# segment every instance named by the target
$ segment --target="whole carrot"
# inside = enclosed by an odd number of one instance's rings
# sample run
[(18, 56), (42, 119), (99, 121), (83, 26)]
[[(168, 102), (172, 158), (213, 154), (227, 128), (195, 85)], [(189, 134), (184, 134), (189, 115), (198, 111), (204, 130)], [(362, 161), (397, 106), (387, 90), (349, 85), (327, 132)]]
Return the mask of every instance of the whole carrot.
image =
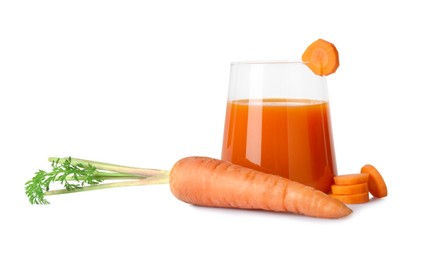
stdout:
[(258, 209), (281, 212), (290, 212), (314, 217), (327, 218), (338, 218), (346, 216), (353, 211), (340, 201), (312, 188), (276, 175), (268, 174), (251, 169), (232, 164), (224, 161), (206, 157), (188, 157), (180, 160), (173, 166), (170, 173), (169, 180), (171, 191), (177, 198), (185, 202), (201, 206), (252, 209)]
[[(50, 172), (39, 170), (31, 180), (26, 183), (26, 194), (32, 204), (49, 204), (43, 196), (119, 187), (169, 183), (172, 193), (180, 200), (197, 205), (216, 207), (222, 207), (252, 209), (259, 209), (283, 212), (289, 212), (324, 218), (337, 218), (349, 215), (352, 211), (340, 201), (312, 188), (276, 175), (268, 174), (232, 164), (224, 161), (206, 157), (187, 157), (176, 162), (171, 171), (128, 167), (100, 162), (69, 158), (51, 158), (53, 168)], [(52, 190), (48, 186), (54, 182), (61, 182), (66, 189)], [(98, 184), (104, 180), (112, 180), (115, 179), (138, 179), (133, 181), (123, 181)]]

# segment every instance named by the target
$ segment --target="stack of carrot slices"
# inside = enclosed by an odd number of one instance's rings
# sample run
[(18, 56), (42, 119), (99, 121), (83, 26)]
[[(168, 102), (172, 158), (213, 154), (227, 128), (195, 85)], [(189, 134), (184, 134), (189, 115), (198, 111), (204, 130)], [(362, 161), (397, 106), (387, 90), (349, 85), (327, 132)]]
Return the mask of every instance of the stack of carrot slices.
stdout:
[(331, 186), (331, 191), (330, 196), (331, 196), (347, 204), (357, 204), (364, 203), (369, 201), (369, 193), (376, 198), (381, 198), (387, 196), (387, 187), (384, 180), (381, 175), (375, 167), (369, 164), (367, 164), (361, 168), (361, 173), (354, 174), (350, 174), (335, 176), (334, 179), (335, 184)]

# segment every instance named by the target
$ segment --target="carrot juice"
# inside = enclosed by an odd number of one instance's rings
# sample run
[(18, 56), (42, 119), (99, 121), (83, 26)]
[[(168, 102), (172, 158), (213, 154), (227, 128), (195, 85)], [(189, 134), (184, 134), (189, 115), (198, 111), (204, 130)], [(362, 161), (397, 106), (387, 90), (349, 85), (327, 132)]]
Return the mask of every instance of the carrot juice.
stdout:
[(333, 178), (337, 173), (334, 153), (328, 102), (304, 99), (259, 99), (249, 100), (245, 99), (228, 101), (227, 107), (222, 154), (222, 159), (240, 165), (285, 177), (313, 187), (327, 193), (333, 183)]

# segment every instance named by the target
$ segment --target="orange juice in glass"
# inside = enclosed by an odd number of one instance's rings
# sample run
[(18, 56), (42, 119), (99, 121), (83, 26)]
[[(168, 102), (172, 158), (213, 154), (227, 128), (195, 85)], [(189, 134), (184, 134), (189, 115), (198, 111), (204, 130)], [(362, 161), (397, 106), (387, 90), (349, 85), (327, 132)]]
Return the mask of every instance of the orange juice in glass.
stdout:
[(222, 159), (240, 165), (285, 177), (313, 187), (327, 193), (333, 183), (333, 178), (337, 173), (332, 134), (326, 78), (314, 74), (303, 62), (238, 62), (231, 64), (231, 71), (222, 152)]

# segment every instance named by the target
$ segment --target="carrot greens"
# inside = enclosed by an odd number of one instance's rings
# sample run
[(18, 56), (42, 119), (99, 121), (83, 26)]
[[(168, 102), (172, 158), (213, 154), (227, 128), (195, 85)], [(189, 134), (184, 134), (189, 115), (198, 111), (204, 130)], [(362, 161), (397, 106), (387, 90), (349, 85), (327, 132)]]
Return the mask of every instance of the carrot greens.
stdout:
[[(25, 192), (31, 204), (50, 204), (44, 196), (51, 195), (60, 194), (117, 187), (132, 186), (150, 184), (168, 183), (168, 171), (152, 169), (137, 168), (80, 159), (68, 157), (64, 158), (50, 157), (51, 171), (40, 170), (36, 172), (34, 177), (25, 183)], [(59, 183), (65, 189), (51, 190), (52, 183)], [(137, 179), (137, 180), (106, 183), (101, 183), (107, 180), (122, 180), (125, 179)]]

